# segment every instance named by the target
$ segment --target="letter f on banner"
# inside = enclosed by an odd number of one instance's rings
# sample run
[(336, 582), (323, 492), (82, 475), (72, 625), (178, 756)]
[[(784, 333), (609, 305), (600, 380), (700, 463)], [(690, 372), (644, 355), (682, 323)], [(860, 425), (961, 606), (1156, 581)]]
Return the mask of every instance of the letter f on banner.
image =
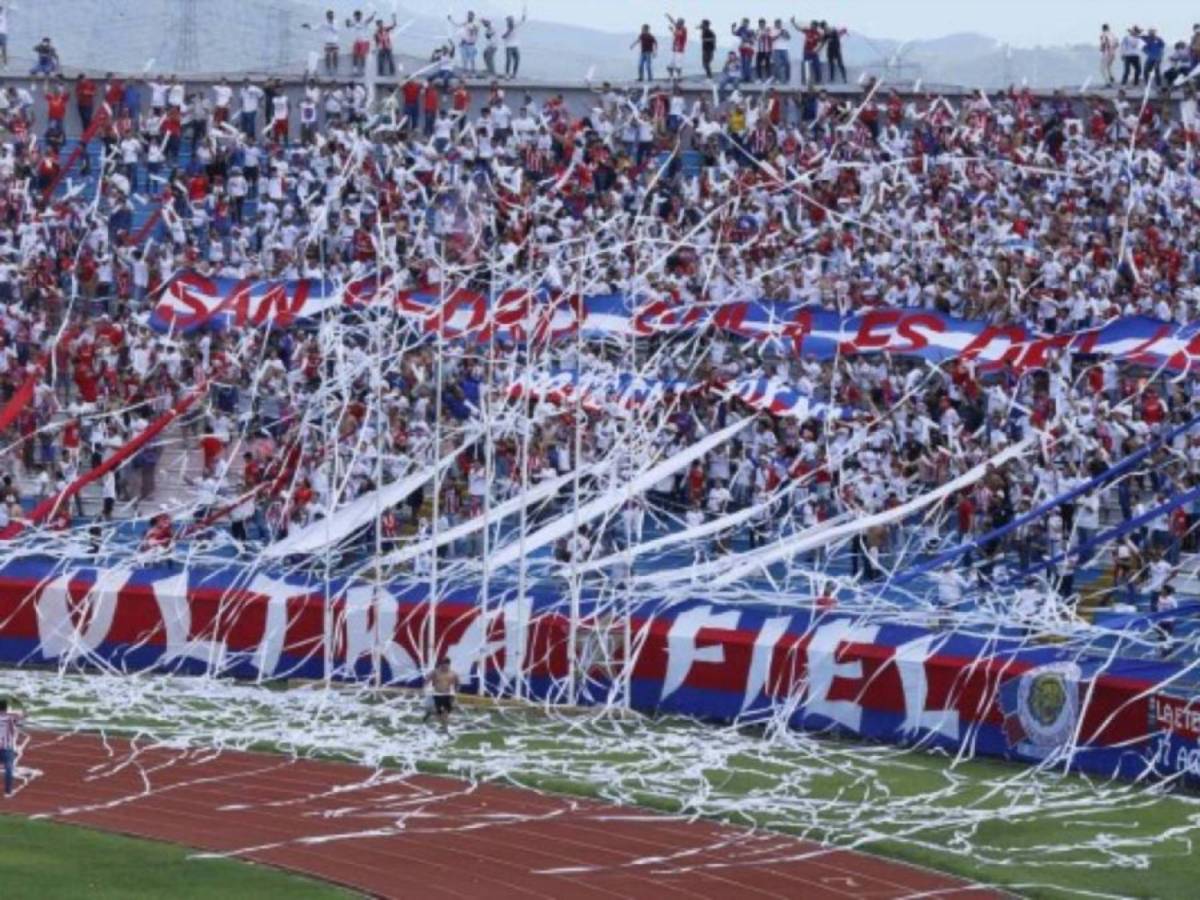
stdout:
[(684, 684), (695, 663), (719, 664), (725, 661), (724, 649), (720, 644), (698, 647), (695, 638), (702, 628), (720, 629), (732, 631), (736, 629), (740, 618), (740, 613), (732, 610), (714, 614), (712, 606), (700, 606), (679, 614), (674, 621), (667, 638), (669, 659), (661, 696), (664, 700)]

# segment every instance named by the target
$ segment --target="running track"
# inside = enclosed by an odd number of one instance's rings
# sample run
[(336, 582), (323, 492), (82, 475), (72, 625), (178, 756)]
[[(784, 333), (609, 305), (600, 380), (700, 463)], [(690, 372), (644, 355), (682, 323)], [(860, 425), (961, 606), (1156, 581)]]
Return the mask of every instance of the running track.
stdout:
[(474, 785), (448, 778), (377, 772), (358, 766), (248, 753), (151, 749), (91, 736), (36, 734), (20, 764), (41, 773), (22, 786), (0, 811), (42, 816), (136, 836), (158, 839), (293, 870), (380, 896), (446, 898), (654, 898), (892, 898), (924, 896), (981, 898), (998, 894), (941, 875), (857, 853), (822, 850), (818, 845), (775, 834), (753, 833), (704, 821), (687, 822), (663, 815), (493, 785)]

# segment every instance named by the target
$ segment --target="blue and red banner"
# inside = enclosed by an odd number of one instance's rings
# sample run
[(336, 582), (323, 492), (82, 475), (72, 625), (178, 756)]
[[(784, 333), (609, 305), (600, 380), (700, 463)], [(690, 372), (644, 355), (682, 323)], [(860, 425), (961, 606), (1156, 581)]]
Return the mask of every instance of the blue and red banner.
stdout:
[(851, 419), (856, 414), (853, 408), (823, 403), (804, 394), (779, 377), (747, 377), (731, 380), (664, 379), (619, 372), (587, 372), (581, 377), (575, 370), (527, 371), (505, 387), (504, 393), (511, 401), (526, 397), (566, 407), (576, 402), (589, 412), (607, 411), (619, 415), (625, 411), (665, 404), (672, 398), (703, 393), (740, 401), (753, 409), (779, 416), (800, 419)]
[[(622, 620), (585, 602), (577, 631), (575, 677), (581, 703), (604, 703), (621, 689), (626, 662), (630, 666), (629, 701), (635, 709), (730, 721), (784, 717), (792, 727), (1071, 768), (1107, 777), (1179, 776), (1200, 781), (1200, 694), (1179, 664), (1090, 654), (1080, 649), (935, 631), (828, 610), (763, 609), (693, 600), (673, 603), (640, 602), (631, 611), (628, 632)], [(400, 580), (383, 586), (240, 568), (98, 567), (27, 556), (0, 566), (0, 662), (12, 665), (95, 665), (127, 671), (151, 670), (262, 678), (365, 679), (377, 673), (384, 683), (417, 685), (426, 659), (448, 657), (465, 681), (506, 693), (520, 681), (525, 695), (564, 703), (571, 674), (567, 604), (561, 597), (500, 591), (482, 599), (475, 590), (450, 590), (430, 609), (427, 583)], [(431, 613), (435, 646), (427, 646)]]
[(983, 320), (965, 320), (926, 309), (878, 308), (851, 315), (784, 302), (757, 300), (709, 306), (669, 297), (606, 295), (573, 296), (545, 291), (511, 291), (491, 296), (461, 289), (445, 294), (435, 289), (398, 291), (385, 276), (370, 275), (341, 286), (316, 280), (262, 281), (209, 278), (191, 272), (177, 275), (162, 291), (149, 320), (160, 331), (257, 326), (286, 328), (333, 310), (361, 308), (368, 304), (385, 304), (409, 319), (419, 332), (448, 338), (524, 342), (550, 340), (579, 334), (587, 340), (612, 340), (713, 328), (751, 340), (774, 343), (780, 351), (820, 359), (879, 352), (918, 357), (937, 363), (953, 359), (972, 360), (983, 369), (1047, 367), (1062, 352), (1093, 354), (1133, 364), (1178, 371), (1200, 367), (1200, 321), (1182, 325), (1140, 316), (1123, 317), (1092, 329), (1043, 336), (1021, 324), (997, 325)]

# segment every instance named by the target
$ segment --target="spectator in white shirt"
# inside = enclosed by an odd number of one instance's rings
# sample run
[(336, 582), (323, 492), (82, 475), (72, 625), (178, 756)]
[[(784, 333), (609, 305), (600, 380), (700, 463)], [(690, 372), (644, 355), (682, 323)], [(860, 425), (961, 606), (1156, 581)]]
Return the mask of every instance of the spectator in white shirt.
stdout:
[(257, 113), (265, 92), (257, 85), (253, 84), (247, 79), (239, 92), (240, 108), (240, 124), (242, 132), (249, 138), (254, 138), (256, 131)]
[(1133, 77), (1133, 85), (1136, 86), (1140, 83), (1142, 66), (1141, 65), (1141, 55), (1142, 43), (1138, 35), (1140, 30), (1135, 26), (1129, 30), (1120, 43), (1120, 50), (1123, 66), (1123, 72), (1121, 82), (1122, 86), (1128, 84), (1131, 73)]
[(3, 766), (4, 774), (4, 791), (6, 796), (11, 795), (13, 791), (15, 762), (17, 758), (19, 727), (24, 715), (21, 711), (9, 709), (9, 702), (7, 698), (0, 698), (0, 762)]
[(227, 79), (223, 79), (212, 88), (213, 100), (213, 118), (214, 124), (219, 126), (228, 122), (230, 117), (230, 110), (233, 94), (233, 90)]
[(505, 51), (505, 78), (514, 79), (518, 76), (520, 61), (518, 30), (526, 21), (526, 15), (523, 11), (519, 22), (511, 15), (506, 16), (504, 29), (501, 36)]

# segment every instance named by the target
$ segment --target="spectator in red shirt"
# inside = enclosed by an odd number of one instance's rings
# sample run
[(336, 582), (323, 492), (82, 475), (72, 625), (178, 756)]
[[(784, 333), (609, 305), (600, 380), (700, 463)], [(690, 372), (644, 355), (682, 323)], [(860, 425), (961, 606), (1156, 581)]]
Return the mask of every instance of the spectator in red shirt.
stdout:
[(394, 58), (392, 48), (392, 32), (397, 26), (397, 17), (393, 14), (391, 25), (385, 25), (382, 19), (377, 20), (374, 40), (376, 51), (377, 71), (378, 77), (393, 77), (396, 73)]
[(306, 478), (301, 481), (294, 494), (292, 506), (294, 511), (304, 511), (314, 498), (314, 493), (310, 480)]
[[(57, 149), (52, 146), (39, 162), (37, 169), (37, 188), (39, 192), (46, 193), (58, 182), (62, 169), (58, 157)], [(61, 134), (61, 132), (50, 129), (47, 134), (49, 140), (51, 134)]]
[(47, 116), (49, 121), (58, 123), (61, 125), (65, 119), (67, 104), (67, 96), (65, 92), (55, 87), (49, 89), (46, 95)]
[(225, 445), (223, 441), (213, 433), (211, 427), (206, 427), (205, 435), (200, 439), (200, 445), (203, 455), (203, 465), (205, 477), (215, 475)]
[(703, 500), (707, 481), (706, 474), (700, 462), (696, 460), (688, 471), (686, 482), (687, 499), (690, 505), (700, 504)]
[(173, 531), (172, 524), (169, 514), (161, 513), (155, 517), (144, 537), (142, 549), (164, 552), (169, 550), (173, 542)]
[(167, 139), (165, 154), (168, 159), (174, 161), (178, 159), (181, 142), (182, 128), (181, 112), (178, 107), (171, 106), (167, 111), (162, 121), (161, 132)]
[(822, 74), (819, 52), (825, 37), (824, 31), (817, 20), (812, 20), (808, 27), (803, 27), (792, 17), (791, 24), (804, 35), (803, 48), (803, 61), (801, 69), (802, 81), (809, 84), (822, 84)]
[(209, 181), (207, 175), (202, 171), (197, 171), (188, 182), (188, 195), (192, 203), (201, 203), (207, 198), (209, 190)]
[(975, 512), (975, 506), (969, 494), (964, 491), (960, 495), (956, 511), (958, 529), (961, 540), (968, 541), (972, 532)]
[(263, 474), (262, 466), (250, 451), (243, 454), (243, 470), (242, 474), (244, 491), (249, 491), (256, 487), (262, 480)]
[(468, 92), (464, 84), (460, 83), (452, 96), (452, 107), (457, 116), (460, 120), (465, 117), (469, 107), (470, 97)]
[(440, 98), (436, 86), (430, 82), (424, 82), (424, 109), (425, 115), (424, 132), (427, 137), (432, 135), (440, 106)]
[(686, 47), (688, 31), (683, 17), (676, 19), (668, 13), (666, 17), (670, 25), (672, 41), (672, 53), (670, 62), (668, 66), (668, 77), (675, 79), (682, 78), (682, 60)]
[(404, 117), (408, 128), (416, 128), (420, 120), (420, 103), (422, 91), (422, 82), (410, 79), (404, 83), (402, 89)]
[(47, 117), (48, 117), (47, 140), (52, 132), (65, 136), (65, 130), (64, 126), (68, 101), (68, 93), (64, 90), (56, 87), (50, 89), (46, 95)]
[(82, 355), (77, 360), (74, 367), (74, 380), (82, 400), (86, 403), (95, 403), (99, 396), (99, 386), (91, 359)]
[(1188, 513), (1184, 506), (1179, 506), (1170, 513), (1169, 522), (1170, 541), (1168, 551), (1168, 560), (1172, 566), (1178, 566), (1183, 544), (1187, 537), (1191, 526)]
[(111, 113), (116, 114), (121, 108), (124, 95), (124, 85), (121, 79), (110, 72), (105, 77), (104, 101), (109, 108)]
[(1145, 390), (1142, 399), (1142, 419), (1152, 426), (1157, 426), (1166, 419), (1166, 410), (1156, 389), (1152, 387)]
[(97, 84), (85, 75), (81, 74), (76, 78), (75, 93), (77, 108), (82, 128), (85, 133), (89, 130), (93, 119), (95, 98), (97, 93)]

